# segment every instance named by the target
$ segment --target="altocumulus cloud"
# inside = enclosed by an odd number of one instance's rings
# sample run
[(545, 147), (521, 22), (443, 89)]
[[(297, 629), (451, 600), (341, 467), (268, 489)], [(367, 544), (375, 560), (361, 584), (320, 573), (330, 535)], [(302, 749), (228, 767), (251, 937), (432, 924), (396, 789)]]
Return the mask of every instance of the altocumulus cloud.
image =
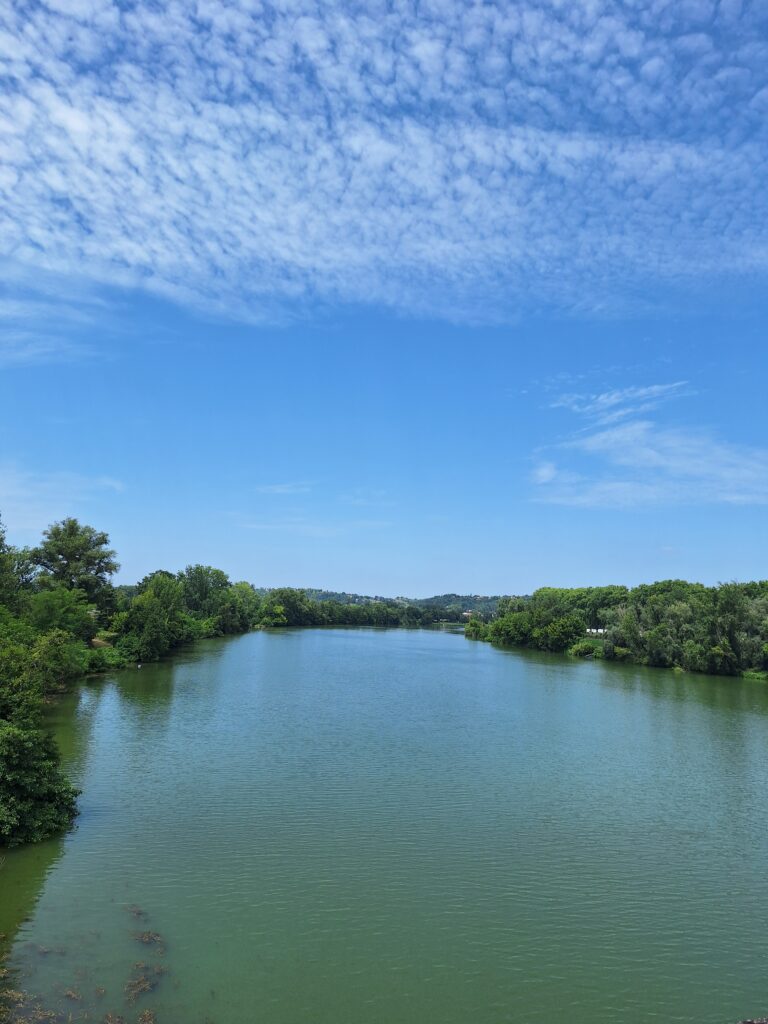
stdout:
[(166, 298), (247, 319), (273, 319), (310, 304), (366, 301), (408, 312), (436, 312), (456, 318), (506, 319), (526, 305), (592, 310), (637, 304), (649, 285), (687, 289), (724, 273), (762, 282), (767, 268), (768, 193), (754, 184), (766, 176), (768, 95), (768, 6), (757, 0), (650, 0), (642, 4), (604, 0), (545, 1), (494, 5), (435, 0), (412, 4), (198, 0), (191, 3), (94, 0), (10, 0), (0, 12), (0, 58), (2, 62), (0, 204), (2, 250), (30, 276), (77, 273), (93, 284), (140, 286)]

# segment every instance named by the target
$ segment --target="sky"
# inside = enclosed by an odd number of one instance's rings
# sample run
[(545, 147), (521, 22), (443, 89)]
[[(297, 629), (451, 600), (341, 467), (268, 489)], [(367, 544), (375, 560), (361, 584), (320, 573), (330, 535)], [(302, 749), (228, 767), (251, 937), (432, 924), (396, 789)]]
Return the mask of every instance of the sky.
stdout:
[(764, 0), (580, 0), (513, 3), (371, 3), (103, 0), (9, 0), (0, 10), (0, 510), (13, 542), (34, 543), (50, 522), (71, 514), (109, 533), (128, 583), (155, 569), (205, 562), (261, 586), (296, 585), (387, 595), (526, 593), (541, 585), (631, 584), (672, 577), (715, 582), (768, 577), (768, 188), (768, 2)]

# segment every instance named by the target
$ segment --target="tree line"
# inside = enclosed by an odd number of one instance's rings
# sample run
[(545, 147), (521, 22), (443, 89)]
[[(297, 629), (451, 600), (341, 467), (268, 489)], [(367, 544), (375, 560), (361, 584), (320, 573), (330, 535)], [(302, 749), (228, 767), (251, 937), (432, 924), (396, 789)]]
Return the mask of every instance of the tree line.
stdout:
[[(473, 616), (465, 628), (467, 637), (507, 645), (568, 652), (576, 656), (628, 661), (650, 666), (680, 668), (688, 671), (724, 675), (765, 672), (768, 668), (768, 581), (721, 584), (713, 588), (676, 579), (633, 587), (613, 586), (586, 588), (541, 588), (529, 596), (501, 598), (493, 617)], [(603, 631), (591, 635), (588, 630)]]
[(133, 586), (114, 586), (111, 579), (120, 567), (106, 534), (69, 517), (48, 527), (37, 547), (21, 548), (10, 545), (0, 521), (0, 847), (42, 839), (69, 826), (76, 813), (76, 792), (61, 772), (57, 750), (44, 725), (44, 704), (80, 676), (160, 659), (181, 645), (202, 638), (242, 633), (256, 627), (341, 625), (422, 626), (446, 617), (443, 607), (417, 607), (393, 601), (374, 601), (364, 604), (312, 600), (304, 591), (287, 588), (258, 592), (249, 582), (232, 582), (223, 570), (196, 563), (176, 573), (158, 569)]

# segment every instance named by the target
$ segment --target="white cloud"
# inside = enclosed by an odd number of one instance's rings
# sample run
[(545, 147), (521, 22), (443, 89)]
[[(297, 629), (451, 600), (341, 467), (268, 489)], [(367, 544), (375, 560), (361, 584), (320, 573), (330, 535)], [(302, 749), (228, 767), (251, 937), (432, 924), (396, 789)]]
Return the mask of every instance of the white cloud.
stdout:
[(261, 485), (256, 488), (258, 493), (268, 495), (292, 495), (309, 493), (311, 490), (311, 485), (306, 482), (286, 482)]
[(12, 536), (18, 535), (26, 542), (54, 521), (70, 515), (79, 515), (90, 501), (102, 494), (123, 491), (123, 483), (107, 476), (92, 477), (74, 472), (35, 473), (24, 470), (14, 463), (0, 463), (0, 516)]
[(343, 504), (360, 507), (389, 507), (395, 504), (386, 490), (373, 488), (357, 488), (341, 495), (339, 499)]
[(651, 409), (662, 401), (682, 395), (683, 381), (674, 384), (624, 388), (592, 396), (564, 396), (553, 405), (567, 408), (587, 419), (588, 425), (555, 446), (566, 465), (562, 469), (551, 462), (541, 462), (534, 472), (534, 481), (539, 485), (538, 500), (581, 507), (610, 508), (670, 504), (716, 503), (733, 505), (768, 504), (768, 450), (730, 443), (703, 429), (663, 425), (649, 417), (638, 418), (639, 411)]
[(0, 244), (27, 276), (76, 271), (93, 283), (145, 288), (160, 296), (244, 319), (273, 319), (309, 303), (368, 302), (455, 318), (508, 319), (521, 307), (552, 304), (579, 312), (640, 305), (650, 285), (682, 289), (729, 274), (764, 283), (768, 262), (768, 194), (758, 186), (768, 171), (766, 128), (759, 99), (768, 90), (768, 39), (758, 4), (625, 4), (615, 0), (468, 5), (455, 1), (342, 7), (327, 0), (298, 0), (255, 8), (249, 0), (200, 0), (195, 4), (75, 0), (65, 3), (5, 5), (0, 17), (0, 147)]
[(376, 530), (389, 527), (391, 523), (384, 520), (362, 519), (342, 521), (330, 521), (316, 520), (298, 516), (292, 516), (280, 519), (247, 521), (243, 523), (244, 528), (256, 531), (286, 533), (321, 539), (341, 536), (355, 531), (372, 529)]
[(563, 407), (577, 413), (593, 417), (599, 422), (604, 423), (649, 411), (664, 401), (688, 394), (686, 381), (679, 381), (674, 383), (645, 386), (637, 386), (611, 390), (589, 395), (577, 394), (562, 395), (551, 404), (553, 408)]
[(556, 478), (558, 473), (556, 465), (552, 462), (543, 462), (536, 466), (533, 472), (533, 478), (536, 483), (541, 484), (547, 484)]

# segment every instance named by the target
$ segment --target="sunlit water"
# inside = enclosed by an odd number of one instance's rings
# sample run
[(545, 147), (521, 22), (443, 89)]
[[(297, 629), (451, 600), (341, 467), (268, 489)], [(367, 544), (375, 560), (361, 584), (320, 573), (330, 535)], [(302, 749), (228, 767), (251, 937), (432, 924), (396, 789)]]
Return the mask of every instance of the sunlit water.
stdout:
[[(201, 644), (175, 661), (86, 683), (56, 711), (55, 726), (68, 766), (83, 790), (78, 829), (63, 840), (7, 854), (0, 870), (0, 932), (6, 932), (18, 986), (42, 996), (45, 1005), (93, 1021), (112, 1013), (134, 1022), (142, 1010), (154, 1009), (159, 1024), (385, 1024), (485, 1024), (563, 1021), (579, 1024), (691, 1021), (718, 1024), (768, 1012), (768, 686), (737, 680), (703, 678), (501, 651), (447, 632), (340, 630), (275, 631)], [(144, 973), (156, 987), (131, 1003), (124, 986)], [(161, 936), (145, 945), (135, 936), (144, 930)]]

